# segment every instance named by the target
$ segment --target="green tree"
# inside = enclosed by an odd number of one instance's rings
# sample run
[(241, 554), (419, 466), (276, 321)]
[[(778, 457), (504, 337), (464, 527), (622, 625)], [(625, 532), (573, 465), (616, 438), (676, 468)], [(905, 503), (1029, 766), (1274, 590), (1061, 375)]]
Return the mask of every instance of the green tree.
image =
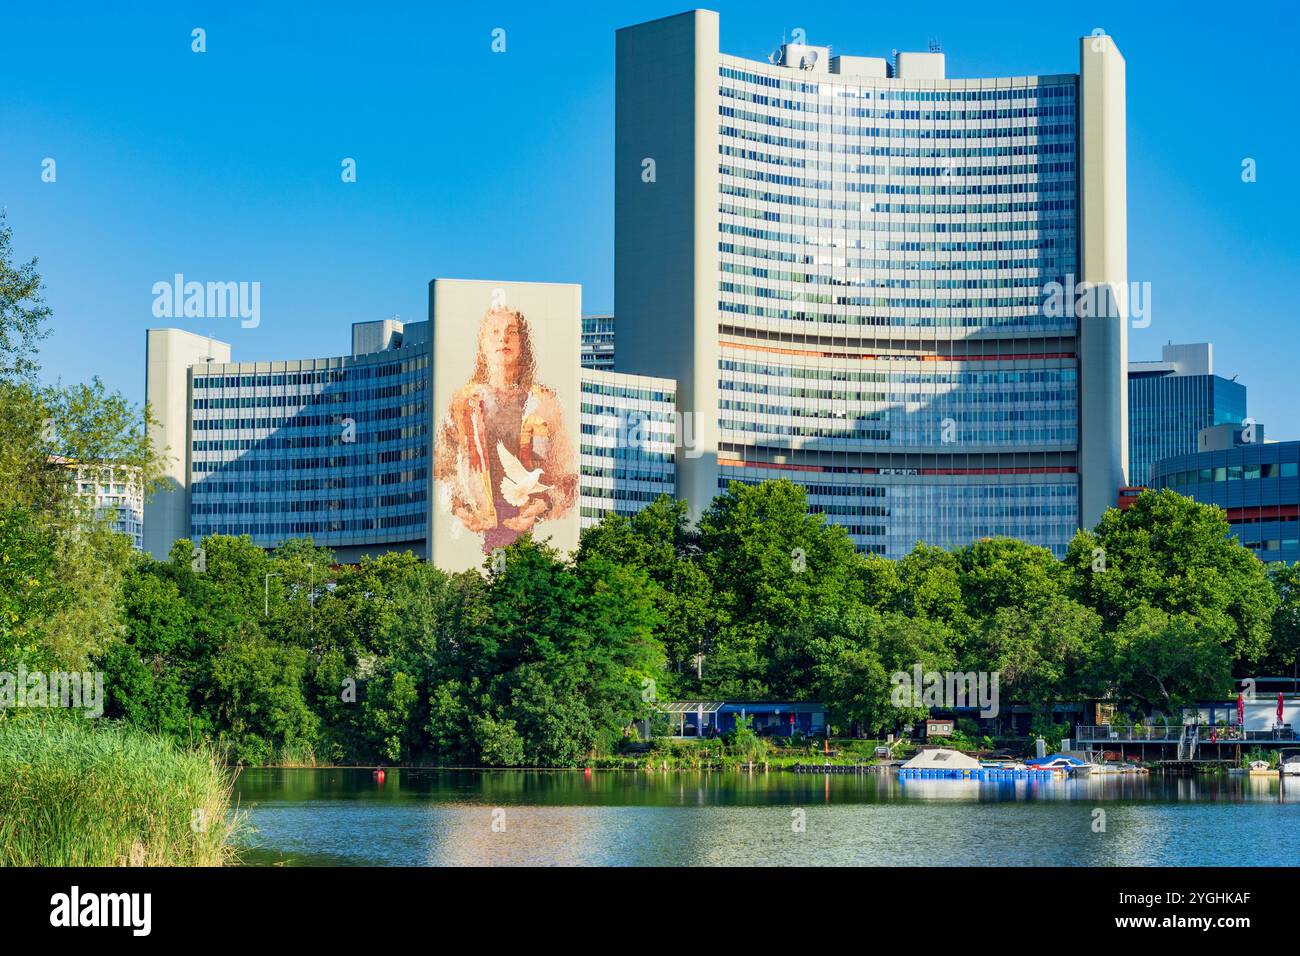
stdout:
[(1088, 662), (1095, 657), (1101, 630), (1101, 619), (1094, 611), (1061, 594), (1041, 597), (1028, 604), (1004, 604), (993, 611), (973, 649), (973, 670), (996, 672), (999, 678), (999, 696), (1003, 699), (1031, 705), (1042, 718), (1049, 718), (1053, 702), (1087, 696), (1094, 686)]
[(468, 614), (459, 612), (466, 626), (457, 633), (442, 634), (433, 653), (428, 729), (433, 752), (446, 759), (485, 759), (481, 742), (491, 738), (495, 761), (513, 751), (503, 740), (517, 733), (527, 762), (548, 766), (571, 766), (613, 747), (629, 724), (650, 712), (654, 687), (663, 681), (664, 654), (655, 632), (662, 622), (654, 606), (655, 592), (642, 569), (621, 566), (593, 554), (575, 566), (562, 561), (552, 549), (525, 537), (505, 550), (504, 569), (491, 571), (489, 582)]
[(195, 723), (196, 688), (207, 669), (206, 649), (194, 639), (191, 610), (182, 599), (178, 585), (153, 562), (145, 559), (124, 580), (122, 602), (124, 639), (110, 646), (99, 661), (105, 675), (108, 716), (125, 719), (138, 726), (177, 737), (210, 729), (201, 712)]
[(1263, 668), (1264, 672), (1284, 674), (1289, 673), (1295, 674), (1300, 663), (1300, 563), (1289, 566), (1280, 562), (1269, 565), (1269, 576), (1275, 591), (1277, 602), (1271, 625), (1271, 639)]
[(639, 568), (646, 573), (661, 620), (656, 635), (664, 646), (670, 672), (676, 675), (662, 691), (678, 690), (690, 694), (699, 690), (696, 678), (696, 656), (703, 649), (705, 637), (717, 631), (726, 618), (714, 599), (711, 582), (698, 563), (699, 550), (698, 535), (689, 525), (686, 502), (662, 496), (628, 518), (610, 511), (597, 526), (585, 530), (575, 562), (580, 566), (592, 558), (600, 557), (622, 566)]
[(845, 528), (827, 523), (822, 515), (809, 513), (806, 490), (784, 479), (751, 486), (736, 482), (716, 498), (699, 522), (701, 561), (723, 618), (716, 632), (705, 639), (704, 691), (717, 696), (762, 697), (772, 693), (790, 695), (807, 686), (805, 670), (809, 663), (807, 650), (815, 608), (836, 607), (856, 600), (861, 591), (859, 560)]
[(36, 358), (38, 343), (49, 334), (45, 324), (52, 313), (42, 297), (42, 283), (35, 258), (25, 263), (18, 263), (13, 260), (12, 235), (4, 210), (0, 208), (0, 379), (32, 380), (39, 368)]
[(904, 675), (909, 685), (918, 664), (923, 673), (948, 670), (954, 665), (956, 636), (948, 624), (922, 617), (912, 617), (893, 610), (882, 612), (858, 607), (846, 615), (825, 611), (819, 614), (816, 639), (813, 644), (815, 663), (812, 669), (816, 694), (828, 705), (834, 723), (844, 730), (853, 724), (871, 732), (886, 732), (926, 718), (929, 709), (912, 694), (897, 694), (900, 685), (893, 675)]
[(307, 651), (301, 648), (275, 643), (259, 636), (239, 635), (220, 646), (212, 657), (210, 683), (206, 689), (207, 703), (221, 737), (232, 745), (235, 758), (247, 763), (262, 762), (272, 759), (278, 749), (300, 745), (314, 745), (319, 720), (307, 705), (303, 687), (307, 672)]
[(1108, 509), (1094, 531), (1080, 531), (1070, 545), (1067, 561), (1073, 573), (1076, 594), (1082, 603), (1097, 610), (1109, 630), (1118, 629), (1130, 613), (1143, 607), (1202, 621), (1217, 635), (1226, 623), (1226, 646), (1232, 660), (1244, 671), (1265, 655), (1277, 597), (1264, 565), (1230, 536), (1224, 511), (1168, 491), (1144, 491), (1126, 511)]
[(1228, 614), (1196, 615), (1185, 612), (1171, 614), (1160, 608), (1138, 606), (1129, 611), (1116, 629), (1108, 635), (1102, 649), (1102, 659), (1113, 661), (1114, 689), (1117, 697), (1172, 715), (1201, 699), (1226, 698), (1231, 693), (1232, 648), (1237, 626)]
[(65, 597), (65, 585), (59, 574), (55, 542), (39, 524), (34, 513), (26, 509), (12, 507), (0, 510), (0, 669), (12, 671), (20, 661), (42, 667), (46, 662), (41, 644), (42, 622), (58, 608)]

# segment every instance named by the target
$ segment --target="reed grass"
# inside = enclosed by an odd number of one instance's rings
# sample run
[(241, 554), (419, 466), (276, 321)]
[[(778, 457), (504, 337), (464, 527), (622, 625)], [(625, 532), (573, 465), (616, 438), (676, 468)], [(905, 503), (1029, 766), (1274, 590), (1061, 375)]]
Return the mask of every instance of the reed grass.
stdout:
[(183, 747), (169, 740), (122, 724), (69, 716), (25, 715), (21, 718), (0, 719), (0, 866), (218, 866), (235, 862), (234, 838), (243, 824), (238, 814), (230, 810), (234, 776), (210, 745)]

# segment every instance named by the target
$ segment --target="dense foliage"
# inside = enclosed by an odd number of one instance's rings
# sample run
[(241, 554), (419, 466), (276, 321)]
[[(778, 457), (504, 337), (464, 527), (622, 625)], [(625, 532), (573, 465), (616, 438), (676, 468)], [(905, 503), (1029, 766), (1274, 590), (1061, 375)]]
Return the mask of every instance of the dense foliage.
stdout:
[(630, 518), (607, 516), (569, 560), (526, 538), (506, 550), (503, 564), (447, 576), (408, 553), (335, 566), (328, 551), (296, 540), (268, 554), (247, 540), (216, 536), (204, 540), (201, 562), (192, 542), (180, 541), (167, 562), (138, 558), (122, 578), (122, 636), (95, 658), (106, 674), (108, 714), (173, 736), (208, 735), (242, 760), (429, 761), (455, 764), (573, 766), (616, 750), (631, 722), (648, 717), (655, 700), (685, 697), (823, 699), (838, 731), (889, 732), (925, 713), (890, 703), (890, 674), (914, 669), (999, 672), (1004, 700), (1030, 704), (1046, 723), (1053, 700), (1110, 699), (1127, 709), (1169, 712), (1197, 698), (1229, 696), (1231, 676), (1255, 672), (1264, 661), (1289, 669), (1295, 665), (1295, 587), (1288, 569), (1269, 570), (1228, 537), (1222, 513), (1171, 493), (1146, 492), (1128, 512), (1110, 512), (1095, 532), (1081, 532), (1065, 562), (1022, 542), (991, 538), (951, 552), (921, 545), (899, 562), (854, 553), (843, 530), (807, 513), (803, 490), (787, 482), (731, 486), (692, 528), (683, 503), (663, 498)]

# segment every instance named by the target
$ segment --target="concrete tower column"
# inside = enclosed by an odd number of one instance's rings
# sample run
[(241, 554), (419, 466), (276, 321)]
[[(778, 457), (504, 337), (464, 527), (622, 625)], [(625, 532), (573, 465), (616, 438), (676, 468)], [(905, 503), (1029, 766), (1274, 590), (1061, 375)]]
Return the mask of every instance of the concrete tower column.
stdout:
[(1109, 35), (1082, 37), (1079, 105), (1080, 207), (1080, 282), (1091, 284), (1093, 308), (1082, 309), (1078, 319), (1080, 380), (1080, 522), (1085, 529), (1094, 526), (1107, 508), (1115, 505), (1118, 488), (1128, 483), (1127, 351), (1128, 291), (1126, 223), (1126, 135), (1125, 62)]

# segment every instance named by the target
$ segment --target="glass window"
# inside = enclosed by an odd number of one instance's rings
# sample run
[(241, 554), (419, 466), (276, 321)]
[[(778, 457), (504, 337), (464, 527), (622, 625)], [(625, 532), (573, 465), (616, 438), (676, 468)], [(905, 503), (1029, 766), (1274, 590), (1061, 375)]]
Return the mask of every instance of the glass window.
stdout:
[(1257, 464), (1248, 464), (1244, 466), (1244, 479), (1259, 479), (1261, 476), (1261, 467)]
[(1297, 467), (1300, 463), (1294, 462), (1283, 462), (1281, 465), (1281, 477), (1297, 477)]
[(1229, 481), (1242, 479), (1243, 473), (1243, 467), (1240, 465), (1232, 465), (1227, 467), (1227, 479)]
[(1225, 466), (1220, 466), (1213, 469), (1214, 474), (1213, 479), (1216, 482), (1226, 481), (1227, 475), (1227, 470)]
[(1261, 477), (1265, 478), (1276, 477), (1278, 473), (1278, 465), (1275, 463), (1263, 463), (1261, 466)]
[(1209, 468), (1203, 468), (1199, 470), (1199, 481), (1204, 482), (1209, 482), (1213, 481), (1213, 469)]

